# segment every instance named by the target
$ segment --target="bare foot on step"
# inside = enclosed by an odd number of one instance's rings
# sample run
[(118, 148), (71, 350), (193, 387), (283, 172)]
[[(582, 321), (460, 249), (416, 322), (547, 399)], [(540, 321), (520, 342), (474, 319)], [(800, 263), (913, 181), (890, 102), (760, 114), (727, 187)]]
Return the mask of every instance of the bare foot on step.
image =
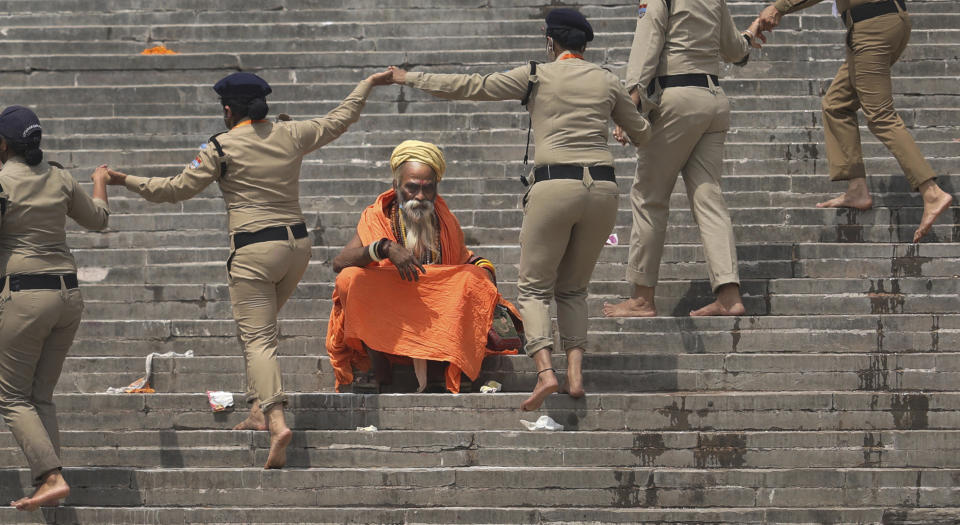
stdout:
[(735, 303), (729, 307), (725, 306), (718, 300), (699, 309), (690, 312), (690, 316), (740, 316), (745, 314), (745, 308), (742, 303)]
[(654, 304), (640, 297), (636, 297), (614, 304), (608, 303), (604, 303), (603, 308), (603, 314), (607, 317), (655, 317), (657, 314), (656, 309)]
[(939, 215), (948, 209), (952, 203), (953, 197), (949, 194), (938, 189), (936, 193), (929, 198), (924, 194), (924, 210), (920, 224), (913, 237), (913, 242), (916, 243), (929, 232)]
[(287, 428), (271, 436), (271, 442), (269, 454), (264, 469), (279, 469), (284, 467), (286, 462), (286, 449), (292, 439), (292, 430)]
[(47, 475), (45, 480), (30, 497), (26, 497), (10, 503), (12, 506), (22, 511), (34, 511), (41, 507), (47, 507), (59, 505), (59, 501), (69, 496), (70, 492), (70, 488), (63, 478), (59, 471), (54, 471)]
[(539, 372), (537, 384), (532, 394), (521, 405), (522, 410), (527, 411), (533, 411), (539, 409), (546, 397), (555, 392), (559, 389), (559, 384), (553, 368), (548, 368)]

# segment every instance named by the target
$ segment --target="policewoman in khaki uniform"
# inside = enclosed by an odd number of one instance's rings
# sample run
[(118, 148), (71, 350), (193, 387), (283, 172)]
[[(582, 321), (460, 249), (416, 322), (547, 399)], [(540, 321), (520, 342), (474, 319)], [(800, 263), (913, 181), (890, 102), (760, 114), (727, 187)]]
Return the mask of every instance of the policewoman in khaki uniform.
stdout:
[(166, 178), (149, 178), (132, 176), (110, 170), (112, 184), (121, 184), (152, 202), (175, 202), (191, 198), (214, 182), (218, 183), (226, 204), (231, 238), (231, 254), (227, 263), (229, 289), (234, 315), (246, 360), (249, 400), (254, 403), (250, 417), (236, 429), (270, 429), (271, 447), (265, 468), (283, 468), (286, 459), (285, 450), (293, 434), (285, 423), (283, 408), (286, 400), (277, 359), (278, 345), (278, 312), (296, 288), (308, 265), (312, 246), (299, 203), (299, 179), (303, 156), (336, 139), (356, 121), (373, 86), (389, 83), (390, 73), (386, 72), (364, 79), (339, 106), (325, 116), (305, 121), (271, 122), (265, 119), (268, 110), (265, 98), (272, 90), (264, 80), (254, 74), (241, 72), (228, 75), (214, 86), (224, 110), (224, 121), (229, 131), (213, 136), (208, 144), (203, 144), (196, 158), (177, 176)]
[[(818, 204), (820, 208), (847, 207), (865, 210), (872, 207), (873, 201), (866, 183), (866, 174), (862, 153), (857, 110), (862, 108), (869, 129), (887, 148), (897, 160), (912, 190), (920, 192), (924, 206), (921, 222), (913, 237), (915, 243), (927, 234), (938, 216), (951, 206), (953, 198), (935, 183), (936, 174), (921, 152), (895, 109), (892, 94), (891, 68), (904, 51), (910, 38), (911, 24), (904, 0), (836, 0), (836, 7), (847, 27), (846, 60), (841, 66), (822, 100), (822, 113), (830, 179), (834, 181), (848, 181), (847, 192), (841, 196)], [(782, 16), (815, 5), (823, 0), (778, 0), (762, 11), (758, 19), (763, 30), (776, 28)]]
[(740, 294), (738, 266), (733, 228), (720, 185), (724, 144), (730, 121), (730, 106), (718, 80), (720, 61), (746, 64), (757, 25), (742, 34), (738, 32), (724, 0), (649, 0), (641, 6), (627, 70), (627, 85), (634, 99), (649, 113), (653, 127), (651, 141), (638, 150), (638, 161), (631, 197), (633, 221), (626, 278), (634, 287), (631, 298), (621, 303), (604, 305), (604, 314), (610, 317), (657, 316), (654, 300), (668, 221), (670, 197), (679, 172), (685, 184), (690, 207), (700, 231), (712, 289), (717, 295), (717, 301), (695, 311), (690, 315), (741, 315), (745, 313)]
[(66, 243), (65, 218), (70, 217), (86, 229), (101, 230), (107, 227), (109, 215), (106, 188), (109, 177), (105, 166), (98, 168), (93, 175), (93, 198), (86, 194), (68, 172), (44, 161), (40, 147), (42, 132), (38, 118), (29, 108), (11, 105), (0, 113), (0, 213), (0, 274), (3, 280), (0, 295), (0, 413), (26, 456), (36, 490), (33, 495), (10, 503), (20, 510), (31, 511), (41, 506), (51, 506), (69, 495), (69, 487), (61, 474), (59, 433), (53, 394), (65, 359), (81, 321), (83, 302), (78, 285), (76, 263)]
[(587, 343), (587, 286), (599, 254), (615, 223), (619, 197), (608, 140), (610, 119), (622, 127), (635, 144), (646, 142), (650, 128), (615, 75), (585, 60), (582, 54), (594, 31), (584, 16), (572, 9), (554, 9), (546, 16), (546, 33), (549, 62), (532, 68), (529, 64), (501, 73), (485, 75), (431, 74), (394, 69), (394, 81), (423, 90), (440, 98), (474, 100), (525, 100), (531, 118), (535, 149), (535, 166), (532, 179), (533, 184), (525, 198), (524, 217), (520, 235), (521, 257), (518, 282), (518, 302), (527, 338), (525, 352), (536, 360), (539, 378), (534, 391), (521, 407), (525, 410), (537, 410), (547, 396), (560, 388), (550, 359), (553, 343), (550, 303), (555, 298), (560, 340), (568, 359), (567, 390), (572, 397), (584, 396), (581, 371), (583, 353)]

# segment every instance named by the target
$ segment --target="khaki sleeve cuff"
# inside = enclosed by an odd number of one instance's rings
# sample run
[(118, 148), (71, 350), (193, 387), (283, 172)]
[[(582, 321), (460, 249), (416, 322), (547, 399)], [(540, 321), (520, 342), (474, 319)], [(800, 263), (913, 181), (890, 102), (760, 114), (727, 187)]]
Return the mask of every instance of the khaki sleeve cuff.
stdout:
[(146, 184), (147, 178), (138, 176), (126, 175), (124, 186), (129, 190), (139, 194), (142, 186)]
[(788, 13), (792, 5), (786, 0), (776, 0), (773, 5), (780, 12), (784, 14)]
[(355, 94), (365, 99), (369, 96), (373, 89), (373, 85), (368, 80), (364, 79), (357, 86), (354, 91)]
[(404, 84), (411, 87), (419, 88), (423, 76), (423, 72), (407, 72)]

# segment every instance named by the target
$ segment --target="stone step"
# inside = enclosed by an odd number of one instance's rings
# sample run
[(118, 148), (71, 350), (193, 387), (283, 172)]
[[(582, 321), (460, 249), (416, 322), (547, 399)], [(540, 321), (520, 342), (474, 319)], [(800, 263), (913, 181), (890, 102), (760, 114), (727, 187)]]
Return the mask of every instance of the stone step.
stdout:
[[(851, 315), (756, 316), (735, 318), (658, 317), (654, 318), (590, 318), (590, 346), (594, 352), (629, 354), (642, 353), (653, 347), (665, 354), (740, 353), (898, 353), (947, 351), (960, 345), (960, 314), (895, 314)], [(231, 320), (199, 320), (195, 319), (163, 320), (86, 320), (81, 325), (71, 355), (94, 356), (143, 356), (151, 352), (195, 350), (200, 355), (238, 355), (235, 323)], [(302, 319), (280, 319), (281, 355), (322, 355), (327, 322), (326, 318)]]
[(946, 522), (960, 512), (960, 507), (914, 508), (893, 505), (873, 507), (827, 507), (731, 508), (637, 508), (645, 501), (638, 491), (618, 500), (624, 508), (592, 507), (544, 508), (539, 509), (492, 507), (437, 507), (431, 508), (397, 505), (389, 507), (324, 507), (321, 513), (314, 507), (289, 507), (277, 508), (225, 506), (217, 508), (182, 506), (140, 508), (76, 506), (43, 509), (42, 513), (26, 513), (7, 508), (0, 508), (0, 517), (7, 523), (17, 525), (59, 523), (99, 525), (105, 523), (122, 523), (126, 525), (178, 525), (184, 523), (228, 525), (236, 524), (253, 525), (289, 525), (307, 523), (318, 525), (336, 525), (362, 520), (372, 523), (423, 524), (490, 524), (529, 525), (584, 523), (654, 523), (735, 525), (779, 523), (882, 523), (893, 525), (915, 525)]
[[(550, 467), (461, 467), (437, 469), (414, 469), (392, 468), (365, 469), (318, 468), (265, 472), (259, 468), (183, 469), (99, 468), (68, 470), (64, 473), (74, 481), (67, 505), (99, 505), (107, 492), (115, 503), (146, 508), (177, 505), (231, 507), (243, 498), (263, 494), (262, 507), (304, 506), (315, 507), (412, 505), (438, 507), (461, 505), (465, 501), (495, 501), (499, 507), (557, 508), (591, 506), (614, 508), (642, 505), (657, 508), (673, 508), (682, 505), (697, 508), (823, 507), (909, 505), (930, 508), (955, 506), (958, 491), (952, 478), (958, 475), (956, 469), (811, 469), (761, 470), (741, 468), (716, 471), (710, 469)], [(15, 498), (21, 491), (8, 485), (0, 490), (3, 498)], [(21, 479), (28, 480), (28, 472), (20, 470)], [(697, 487), (710, 482), (710, 489)]]
[[(944, 351), (933, 353), (796, 353), (658, 354), (649, 352), (628, 354), (592, 353), (585, 357), (584, 370), (585, 389), (592, 393), (703, 391), (796, 391), (819, 390), (848, 391), (953, 391), (960, 376), (960, 354)], [(160, 393), (195, 393), (210, 390), (245, 392), (245, 365), (237, 343), (221, 350), (232, 357), (154, 358), (151, 385)], [(66, 361), (57, 389), (58, 393), (103, 393), (110, 387), (125, 386), (144, 374), (144, 358), (90, 357), (71, 357)], [(286, 392), (332, 392), (335, 384), (334, 373), (319, 340), (314, 352), (321, 356), (285, 356), (280, 358)], [(488, 356), (477, 380), (462, 386), (462, 392), (479, 392), (480, 386), (491, 380), (501, 383), (505, 392), (532, 392), (537, 380), (536, 365), (524, 355)], [(383, 387), (385, 393), (411, 393), (416, 391), (417, 383), (411, 366), (395, 365), (393, 385)], [(369, 392), (372, 380), (364, 376), (348, 391)], [(566, 360), (560, 353), (554, 363), (560, 374), (565, 374)]]
[[(648, 467), (696, 469), (745, 468), (756, 469), (809, 468), (958, 468), (956, 449), (957, 430), (931, 430), (883, 431), (855, 430), (832, 432), (703, 432), (685, 431), (663, 432), (565, 432), (543, 433), (520, 431), (296, 431), (288, 453), (288, 468), (369, 468), (419, 468), (508, 467), (543, 464), (559, 467)], [(187, 468), (198, 469), (255, 467), (265, 462), (270, 440), (266, 432), (182, 431), (61, 431), (62, 459), (69, 471), (87, 467)], [(23, 456), (11, 433), (0, 433), (0, 465), (5, 469), (26, 467)]]
[[(806, 392), (743, 392), (597, 393), (578, 400), (559, 394), (548, 397), (540, 411), (571, 430), (598, 431), (716, 430), (721, 431), (774, 430), (844, 430), (854, 428), (877, 430), (948, 430), (956, 427), (960, 418), (960, 392), (899, 393), (810, 391)], [(369, 395), (314, 393), (291, 393), (286, 411), (288, 424), (302, 430), (344, 430), (372, 424), (383, 430), (518, 430), (522, 416), (518, 408), (529, 393), (469, 394), (391, 394)], [(60, 394), (55, 396), (60, 427), (72, 430), (153, 430), (228, 429), (246, 417), (244, 411), (211, 414), (206, 394), (157, 394)], [(236, 394), (235, 403), (242, 404), (242, 395)]]

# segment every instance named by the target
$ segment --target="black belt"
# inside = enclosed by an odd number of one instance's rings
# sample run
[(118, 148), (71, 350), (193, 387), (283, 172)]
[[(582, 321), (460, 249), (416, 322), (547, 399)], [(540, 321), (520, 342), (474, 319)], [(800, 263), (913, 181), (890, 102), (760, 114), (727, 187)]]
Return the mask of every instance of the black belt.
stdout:
[(719, 80), (717, 75), (711, 75), (698, 73), (688, 74), (669, 75), (657, 77), (654, 82), (651, 82), (647, 89), (648, 96), (651, 96), (656, 90), (655, 82), (659, 82), (662, 89), (670, 87), (683, 87), (687, 86), (702, 87), (710, 87), (708, 80), (712, 80), (714, 86), (719, 86)]
[(8, 276), (10, 291), (30, 290), (41, 289), (57, 290), (61, 289), (61, 276), (67, 289), (73, 289), (78, 288), (78, 280), (76, 274), (13, 274)]
[(892, 13), (898, 12), (898, 4), (901, 11), (906, 11), (904, 0), (887, 0), (883, 2), (877, 2), (860, 5), (852, 8), (844, 12), (844, 19), (849, 12), (852, 23), (856, 23), (882, 15)]
[[(254, 232), (241, 232), (233, 235), (233, 239), (234, 249), (238, 249), (244, 246), (262, 242), (288, 239), (287, 226), (276, 226), (267, 228)], [(298, 239), (306, 237), (308, 233), (304, 222), (289, 226), (294, 238)]]
[[(547, 165), (536, 168), (534, 172), (534, 183), (538, 182), (556, 179), (571, 179), (582, 180), (584, 167), (580, 166), (565, 164), (557, 164), (553, 165)], [(591, 176), (595, 181), (607, 181), (616, 182), (613, 166), (593, 166), (588, 168)]]

